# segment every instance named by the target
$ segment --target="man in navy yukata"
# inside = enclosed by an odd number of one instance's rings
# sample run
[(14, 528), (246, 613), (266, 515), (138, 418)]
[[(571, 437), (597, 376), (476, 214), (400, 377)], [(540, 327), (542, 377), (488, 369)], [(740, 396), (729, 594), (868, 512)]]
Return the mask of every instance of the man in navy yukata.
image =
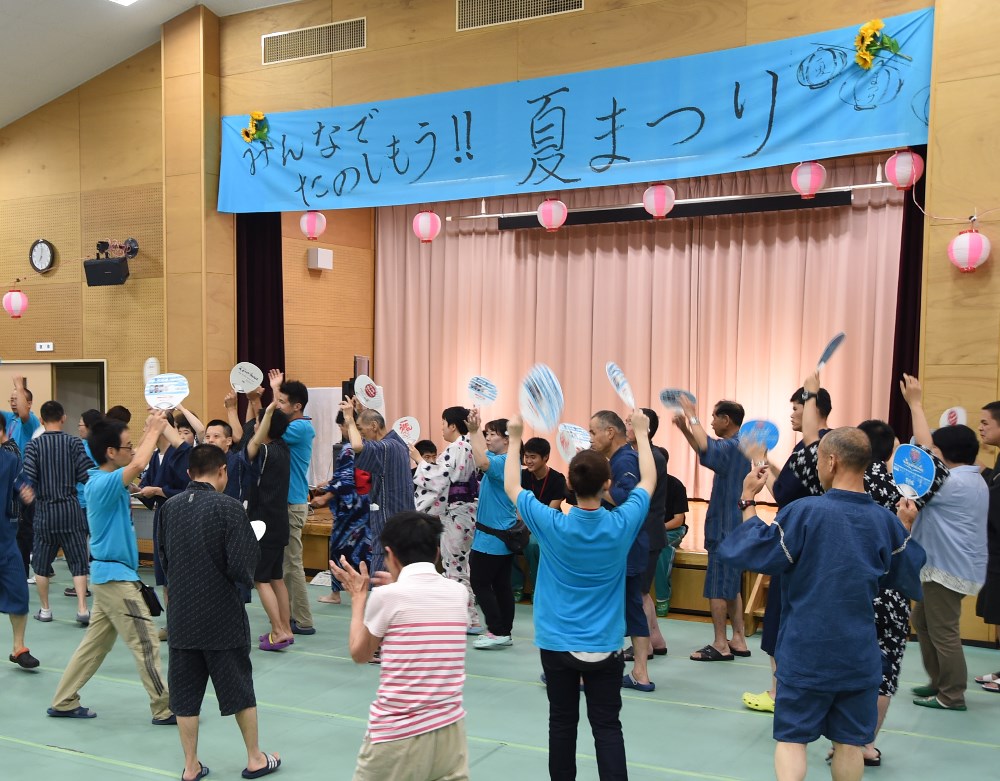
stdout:
[[(920, 599), (919, 572), (927, 557), (921, 547), (909, 537), (909, 528), (917, 514), (914, 503), (903, 499), (896, 515), (877, 504), (865, 490), (864, 473), (872, 458), (870, 440), (860, 429), (847, 427), (833, 430), (820, 441), (817, 464), (824, 495), (803, 498), (782, 509), (770, 526), (757, 517), (754, 498), (766, 483), (767, 466), (755, 469), (746, 476), (739, 506), (745, 521), (720, 544), (716, 554), (729, 565), (782, 577), (782, 629), (775, 652), (778, 681), (774, 723), (776, 777), (780, 781), (801, 781), (807, 775), (806, 745), (824, 736), (834, 742), (832, 773), (834, 781), (860, 780), (864, 769), (862, 747), (874, 740), (882, 662), (876, 633), (873, 601), (881, 588), (895, 588), (911, 598)], [(817, 653), (817, 649), (836, 649), (836, 653)]]

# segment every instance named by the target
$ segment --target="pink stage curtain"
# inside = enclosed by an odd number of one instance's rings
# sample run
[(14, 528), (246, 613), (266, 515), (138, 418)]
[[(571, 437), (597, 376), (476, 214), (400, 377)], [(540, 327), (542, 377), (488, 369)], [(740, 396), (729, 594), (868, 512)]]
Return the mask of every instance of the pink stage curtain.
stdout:
[[(782, 463), (796, 442), (789, 423), (789, 397), (813, 367), (828, 339), (843, 329), (848, 338), (822, 377), (833, 398), (832, 425), (854, 424), (871, 417), (885, 418), (888, 411), (903, 197), (891, 188), (855, 191), (853, 206), (795, 211), (570, 227), (551, 234), (539, 229), (498, 232), (495, 220), (458, 220), (447, 223), (433, 244), (420, 244), (409, 227), (417, 206), (378, 209), (374, 378), (384, 387), (389, 418), (416, 415), (426, 436), (439, 441), (440, 412), (449, 405), (468, 404), (467, 379), (479, 373), (499, 385), (500, 398), (483, 412), (487, 419), (514, 415), (520, 379), (534, 363), (547, 363), (560, 379), (567, 402), (562, 420), (586, 427), (592, 411), (607, 408), (626, 413), (605, 376), (605, 362), (617, 361), (631, 382), (638, 403), (662, 415), (655, 441), (670, 450), (669, 470), (684, 482), (691, 498), (710, 496), (712, 473), (701, 467), (657, 398), (666, 387), (692, 390), (707, 429), (714, 402), (733, 398), (745, 406), (748, 419), (767, 418), (778, 424), (782, 437), (772, 456)], [(671, 182), (679, 198), (790, 190), (787, 167)], [(643, 185), (559, 193), (569, 208), (642, 202)], [(873, 182), (880, 157), (865, 156), (828, 164), (827, 186)], [(539, 195), (489, 199), (487, 212), (534, 211)], [(480, 213), (479, 200), (430, 205), (443, 218)], [(698, 523), (683, 547), (702, 550), (703, 534)], [(566, 469), (553, 446), (552, 466)]]

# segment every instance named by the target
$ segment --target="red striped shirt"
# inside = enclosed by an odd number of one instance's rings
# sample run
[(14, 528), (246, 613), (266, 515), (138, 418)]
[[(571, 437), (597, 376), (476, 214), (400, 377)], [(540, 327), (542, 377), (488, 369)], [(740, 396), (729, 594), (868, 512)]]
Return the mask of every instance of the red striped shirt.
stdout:
[(373, 590), (366, 606), (365, 625), (372, 635), (383, 638), (380, 683), (375, 701), (371, 704), (367, 735), (373, 743), (404, 739), (445, 727), (463, 718), (462, 689), (465, 678), (465, 665), (467, 610), (467, 591), (463, 585), (440, 576), (431, 563), (416, 563), (403, 568), (396, 582)]

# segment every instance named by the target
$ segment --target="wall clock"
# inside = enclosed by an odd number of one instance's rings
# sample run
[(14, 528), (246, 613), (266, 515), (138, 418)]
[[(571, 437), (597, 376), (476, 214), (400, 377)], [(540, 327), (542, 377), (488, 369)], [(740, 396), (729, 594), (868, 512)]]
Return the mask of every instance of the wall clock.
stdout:
[(43, 239), (39, 239), (32, 244), (29, 253), (29, 258), (32, 268), (39, 273), (45, 273), (52, 269), (54, 264), (55, 252), (53, 245), (49, 242)]

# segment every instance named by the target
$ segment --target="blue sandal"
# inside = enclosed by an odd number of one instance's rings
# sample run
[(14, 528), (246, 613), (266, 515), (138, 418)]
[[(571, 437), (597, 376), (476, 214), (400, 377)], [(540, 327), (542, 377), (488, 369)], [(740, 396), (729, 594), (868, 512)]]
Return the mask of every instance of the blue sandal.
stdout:
[(96, 712), (82, 706), (80, 706), (72, 710), (61, 711), (51, 707), (47, 709), (47, 714), (52, 717), (82, 719), (96, 718)]

